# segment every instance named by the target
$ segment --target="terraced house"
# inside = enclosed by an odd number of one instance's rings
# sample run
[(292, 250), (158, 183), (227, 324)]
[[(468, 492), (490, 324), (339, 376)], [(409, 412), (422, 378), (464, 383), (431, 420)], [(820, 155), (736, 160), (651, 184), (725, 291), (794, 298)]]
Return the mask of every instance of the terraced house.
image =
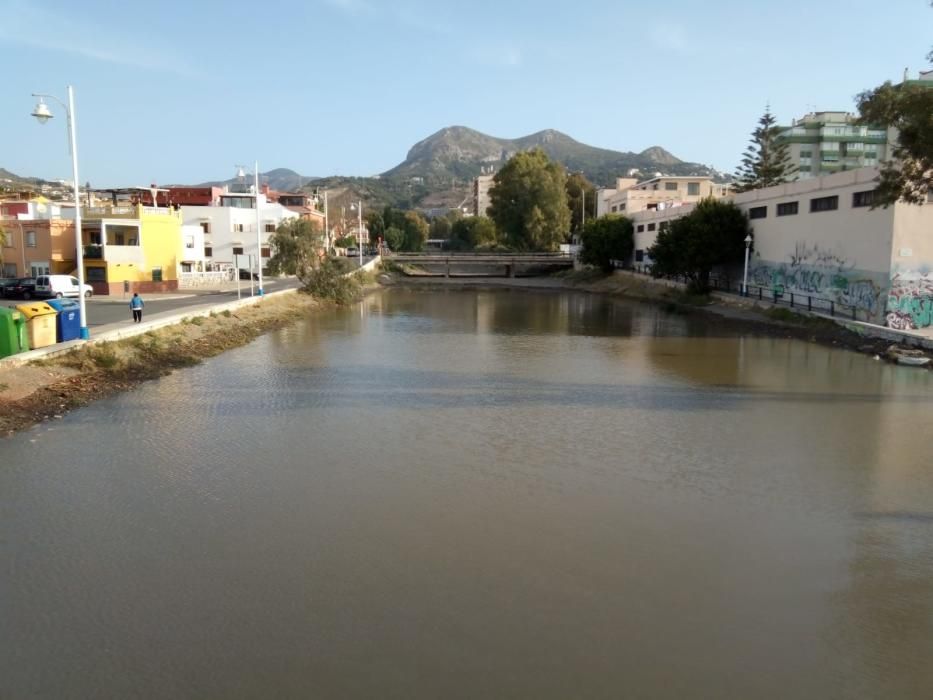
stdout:
[(178, 289), (178, 275), (181, 264), (180, 255), (184, 248), (182, 233), (182, 218), (179, 210), (163, 207), (151, 207), (130, 203), (86, 208), (82, 210), (82, 243), (84, 247), (85, 279), (94, 289), (95, 294), (121, 294), (125, 292), (163, 292)]

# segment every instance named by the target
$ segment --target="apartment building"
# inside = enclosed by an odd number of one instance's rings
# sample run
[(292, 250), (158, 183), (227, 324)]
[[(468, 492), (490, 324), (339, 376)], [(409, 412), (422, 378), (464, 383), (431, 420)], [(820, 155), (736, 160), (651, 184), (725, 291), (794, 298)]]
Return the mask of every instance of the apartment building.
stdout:
[(860, 125), (856, 123), (857, 117), (851, 113), (824, 111), (811, 113), (793, 121), (791, 126), (783, 128), (778, 140), (788, 144), (791, 163), (796, 168), (795, 179), (804, 179), (867, 167), (876, 167), (889, 157), (889, 131), (885, 128)]
[[(20, 198), (0, 201), (0, 225), (6, 233), (2, 251), (3, 262), (0, 277), (22, 277), (43, 274), (70, 274), (75, 271), (76, 247), (74, 222), (62, 218), (63, 204), (42, 197)], [(73, 214), (73, 206), (63, 208)]]
[[(282, 221), (300, 217), (301, 213), (281, 204), (268, 201), (266, 195), (249, 192), (227, 192), (220, 195), (218, 206), (180, 206), (183, 225), (199, 227), (203, 234), (203, 259), (206, 269), (219, 269), (233, 267), (248, 269), (255, 266), (257, 254), (261, 252), (264, 267), (271, 254), (268, 241)], [(256, 207), (258, 203), (261, 248), (257, 248), (257, 227)]]
[[(858, 319), (899, 329), (912, 329), (933, 326), (933, 199), (925, 205), (896, 204), (887, 208), (871, 209), (879, 171), (875, 168), (863, 168), (734, 195), (734, 202), (748, 214), (755, 239), (749, 267), (749, 284), (762, 287), (773, 293), (806, 295), (854, 308)], [(647, 252), (654, 243), (665, 222), (691, 212), (692, 206), (660, 211), (646, 211), (635, 214), (635, 251), (632, 263), (649, 267), (651, 262)]]
[(82, 208), (82, 240), (86, 280), (98, 295), (119, 294), (125, 292), (163, 292), (176, 290), (184, 250), (181, 213), (175, 209), (160, 207), (147, 207), (139, 203)]
[(629, 215), (648, 210), (659, 210), (694, 203), (708, 197), (720, 198), (728, 196), (729, 192), (728, 186), (715, 183), (710, 177), (662, 176), (638, 183), (630, 178), (619, 178), (614, 194), (597, 196), (597, 215), (612, 213)]
[(473, 203), (472, 212), (474, 216), (488, 216), (487, 211), (491, 203), (489, 192), (494, 182), (494, 174), (483, 174), (473, 179)]

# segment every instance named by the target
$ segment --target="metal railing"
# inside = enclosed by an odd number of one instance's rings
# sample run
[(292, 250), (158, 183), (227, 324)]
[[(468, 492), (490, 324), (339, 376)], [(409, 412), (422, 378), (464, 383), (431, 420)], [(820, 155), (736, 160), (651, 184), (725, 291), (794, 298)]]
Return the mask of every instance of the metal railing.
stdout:
[[(853, 305), (805, 293), (789, 291), (782, 286), (773, 286), (769, 287), (753, 284), (748, 285), (743, 293), (742, 282), (714, 274), (710, 279), (710, 286), (712, 291), (763, 301), (776, 305), (783, 305), (793, 309), (799, 309), (803, 311), (827, 313), (833, 317), (844, 317), (858, 320), (859, 306)], [(645, 265), (636, 266), (627, 270), (639, 274), (651, 276), (650, 267)], [(691, 281), (684, 276), (666, 276), (659, 279), (665, 279), (686, 285)], [(867, 316), (869, 312), (863, 309), (863, 313)]]

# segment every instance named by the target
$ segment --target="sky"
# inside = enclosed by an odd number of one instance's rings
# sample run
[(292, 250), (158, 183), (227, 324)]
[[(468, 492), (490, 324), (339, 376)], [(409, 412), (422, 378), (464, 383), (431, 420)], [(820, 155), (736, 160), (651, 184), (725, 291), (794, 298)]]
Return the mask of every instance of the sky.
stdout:
[(233, 177), (236, 165), (259, 162), (261, 172), (283, 166), (309, 176), (378, 174), (403, 161), (410, 146), (448, 125), (465, 125), (495, 136), (514, 138), (552, 127), (591, 145), (628, 152), (659, 144), (680, 158), (733, 172), (762, 111), (768, 103), (782, 124), (813, 110), (853, 110), (856, 93), (929, 67), (924, 58), (933, 43), (933, 11), (928, 0), (716, 0), (615, 1), (479, 0), (452, 3), (445, 0), (267, 0), (263, 2), (196, 0), (128, 3), (123, 0), (0, 0), (0, 62), (6, 69), (0, 112), (0, 166), (20, 175), (71, 179), (65, 121), (61, 107), (49, 103), (57, 117), (42, 127), (31, 116), (36, 91), (66, 99), (67, 84), (75, 87), (80, 179), (98, 187), (198, 182)]

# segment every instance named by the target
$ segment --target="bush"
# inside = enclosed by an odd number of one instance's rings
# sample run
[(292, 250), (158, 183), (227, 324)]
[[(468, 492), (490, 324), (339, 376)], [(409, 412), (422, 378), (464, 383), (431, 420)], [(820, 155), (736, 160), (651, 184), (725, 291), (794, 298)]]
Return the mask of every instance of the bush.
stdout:
[(346, 305), (358, 300), (361, 295), (361, 284), (358, 275), (346, 274), (350, 264), (344, 259), (327, 257), (322, 262), (319, 268), (310, 273), (303, 289), (308, 293), (319, 299), (332, 301), (340, 305)]

